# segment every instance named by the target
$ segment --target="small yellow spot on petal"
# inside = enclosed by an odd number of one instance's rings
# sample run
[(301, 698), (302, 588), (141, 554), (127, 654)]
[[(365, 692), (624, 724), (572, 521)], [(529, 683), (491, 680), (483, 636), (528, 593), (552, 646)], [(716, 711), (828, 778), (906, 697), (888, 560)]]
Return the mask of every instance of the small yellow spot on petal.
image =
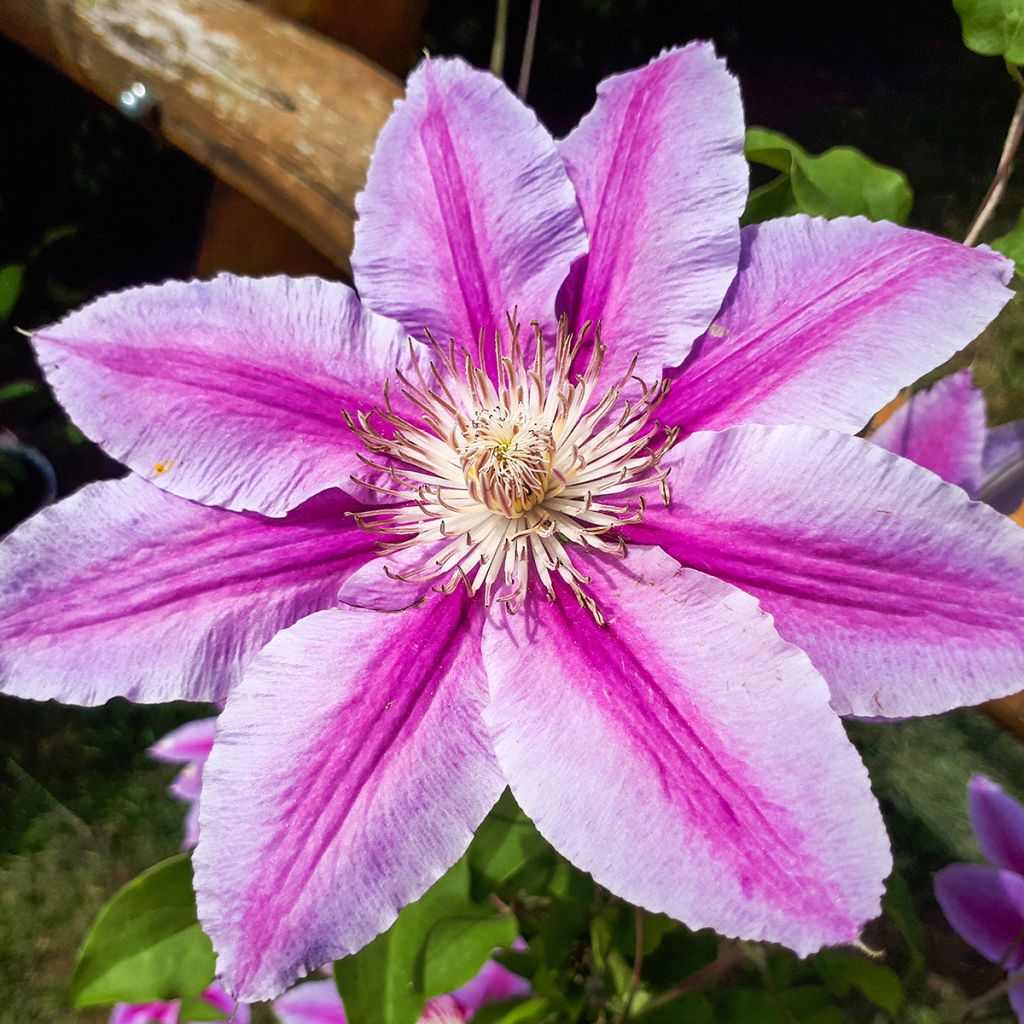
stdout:
[(1019, 526), (1024, 526), (1024, 503), (1022, 503), (1020, 507), (1012, 514), (1008, 517)]
[(154, 466), (154, 471), (157, 475), (161, 475), (169, 471), (173, 465), (173, 460), (166, 460), (168, 461), (158, 462)]
[(724, 326), (716, 323), (712, 323), (709, 328), (708, 333), (713, 337), (724, 337), (728, 332)]

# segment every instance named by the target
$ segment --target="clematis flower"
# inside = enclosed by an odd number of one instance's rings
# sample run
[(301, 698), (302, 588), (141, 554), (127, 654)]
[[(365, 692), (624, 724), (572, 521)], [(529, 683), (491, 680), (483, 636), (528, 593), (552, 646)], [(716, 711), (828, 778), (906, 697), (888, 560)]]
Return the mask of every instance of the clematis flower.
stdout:
[(892, 414), (870, 437), (874, 443), (930, 469), (949, 482), (959, 485), (973, 498), (984, 501), (1006, 515), (1018, 513), (1024, 500), (1024, 421), (1014, 421), (988, 430), (984, 395), (974, 384), (970, 370), (963, 370), (942, 379), (926, 391), (918, 392)]
[[(494, 961), (488, 961), (476, 976), (455, 992), (432, 999), (427, 1004), (420, 1018), (420, 1024), (459, 1024), (471, 1020), (477, 1010), (485, 1004), (528, 996), (531, 992), (530, 983)], [(303, 982), (274, 1001), (273, 1009), (282, 1024), (346, 1024), (347, 1019), (341, 998), (333, 980)]]
[[(144, 1004), (116, 1004), (112, 1012), (109, 1024), (194, 1024), (180, 1018), (181, 1000), (172, 1001), (155, 1001)], [(249, 1024), (250, 1018), (249, 1006), (242, 1004), (237, 1005), (227, 994), (219, 983), (215, 983), (201, 994), (201, 999), (223, 1013), (231, 1015), (232, 1024)]]
[[(1024, 969), (1024, 806), (1009, 796), (993, 781), (983, 776), (975, 776), (968, 785), (968, 800), (970, 820), (982, 851), (993, 865), (954, 864), (940, 871), (935, 877), (935, 893), (943, 912), (955, 931), (987, 959), (1014, 974)], [(1024, 979), (1009, 988), (1008, 996), (1018, 1019), (1024, 1023)]]
[(361, 948), (453, 864), (506, 784), (552, 845), (620, 897), (702, 928), (785, 944), (801, 954), (854, 939), (877, 910), (891, 858), (879, 810), (839, 715), (924, 715), (1015, 691), (1024, 669), (1024, 536), (1000, 515), (924, 469), (854, 435), (885, 400), (971, 340), (1007, 302), (1011, 264), (995, 253), (866, 219), (788, 218), (739, 230), (747, 183), (739, 89), (709, 45), (696, 43), (601, 84), (593, 111), (558, 143), (499, 81), (456, 60), (425, 60), (381, 134), (358, 210), (353, 290), (323, 281), (231, 278), (141, 288), (103, 298), (34, 337), (37, 354), (58, 397), (81, 428), (132, 471), (126, 480), (94, 484), (25, 524), (1, 546), (0, 675), (7, 693), (94, 705), (118, 694), (139, 701), (227, 699), (205, 775), (195, 866), (198, 908), (229, 990), (246, 1001), (274, 996), (307, 970)]

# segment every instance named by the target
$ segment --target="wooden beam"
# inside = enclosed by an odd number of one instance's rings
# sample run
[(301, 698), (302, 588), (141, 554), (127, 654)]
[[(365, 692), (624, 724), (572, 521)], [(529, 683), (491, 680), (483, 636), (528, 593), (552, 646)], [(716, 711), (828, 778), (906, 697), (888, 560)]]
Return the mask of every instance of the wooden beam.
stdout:
[(141, 83), (156, 101), (159, 126), (168, 139), (224, 180), (278, 215), (336, 264), (347, 269), (352, 245), (355, 196), (362, 187), (377, 135), (402, 90), (400, 81), (352, 51), (240, 0), (1, 0), (0, 30), (115, 106), (132, 83)]

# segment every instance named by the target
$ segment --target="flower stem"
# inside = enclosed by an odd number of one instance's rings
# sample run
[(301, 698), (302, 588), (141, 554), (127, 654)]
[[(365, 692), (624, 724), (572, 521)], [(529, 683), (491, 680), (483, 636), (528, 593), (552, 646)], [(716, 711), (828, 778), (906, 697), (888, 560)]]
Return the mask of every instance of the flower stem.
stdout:
[(505, 59), (509, 0), (497, 0), (495, 27), (492, 45), (490, 63), (490, 70), (496, 77), (503, 78)]
[(1024, 968), (1010, 974), (1002, 981), (985, 992), (962, 1005), (953, 1019), (957, 1021), (963, 1021), (974, 1015), (975, 1011), (982, 1008), (994, 999), (1009, 992), (1014, 987), (1024, 981)]
[(517, 91), (517, 95), (521, 100), (525, 100), (528, 89), (531, 72), (539, 18), (540, 0), (532, 0), (529, 13)]
[(640, 1016), (669, 1002), (685, 992), (701, 988), (712, 983), (747, 961), (743, 950), (733, 948), (719, 955), (717, 959), (706, 965), (646, 1003)]
[(629, 1019), (631, 1010), (639, 985), (643, 961), (644, 939), (644, 910), (638, 906), (635, 910), (635, 952), (629, 992), (621, 1014), (616, 1018), (616, 1024), (622, 1024)]
[(987, 191), (964, 239), (966, 245), (976, 244), (983, 230), (991, 218), (1003, 196), (1012, 170), (1014, 159), (1024, 137), (1024, 83), (1018, 82), (1018, 86), (1021, 90), (1007, 133), (995, 175)]

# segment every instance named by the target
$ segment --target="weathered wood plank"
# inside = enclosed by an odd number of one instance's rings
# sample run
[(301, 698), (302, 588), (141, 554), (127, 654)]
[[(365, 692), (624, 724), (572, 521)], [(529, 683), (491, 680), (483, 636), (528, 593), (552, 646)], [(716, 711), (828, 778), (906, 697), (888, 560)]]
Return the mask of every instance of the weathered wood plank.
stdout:
[(338, 265), (346, 269), (351, 251), (355, 196), (362, 187), (375, 139), (402, 87), (397, 79), (350, 50), (240, 0), (4, 0), (0, 5), (0, 30), (114, 105), (133, 82), (142, 82), (158, 101), (159, 124), (168, 139), (229, 183), (275, 213)]

